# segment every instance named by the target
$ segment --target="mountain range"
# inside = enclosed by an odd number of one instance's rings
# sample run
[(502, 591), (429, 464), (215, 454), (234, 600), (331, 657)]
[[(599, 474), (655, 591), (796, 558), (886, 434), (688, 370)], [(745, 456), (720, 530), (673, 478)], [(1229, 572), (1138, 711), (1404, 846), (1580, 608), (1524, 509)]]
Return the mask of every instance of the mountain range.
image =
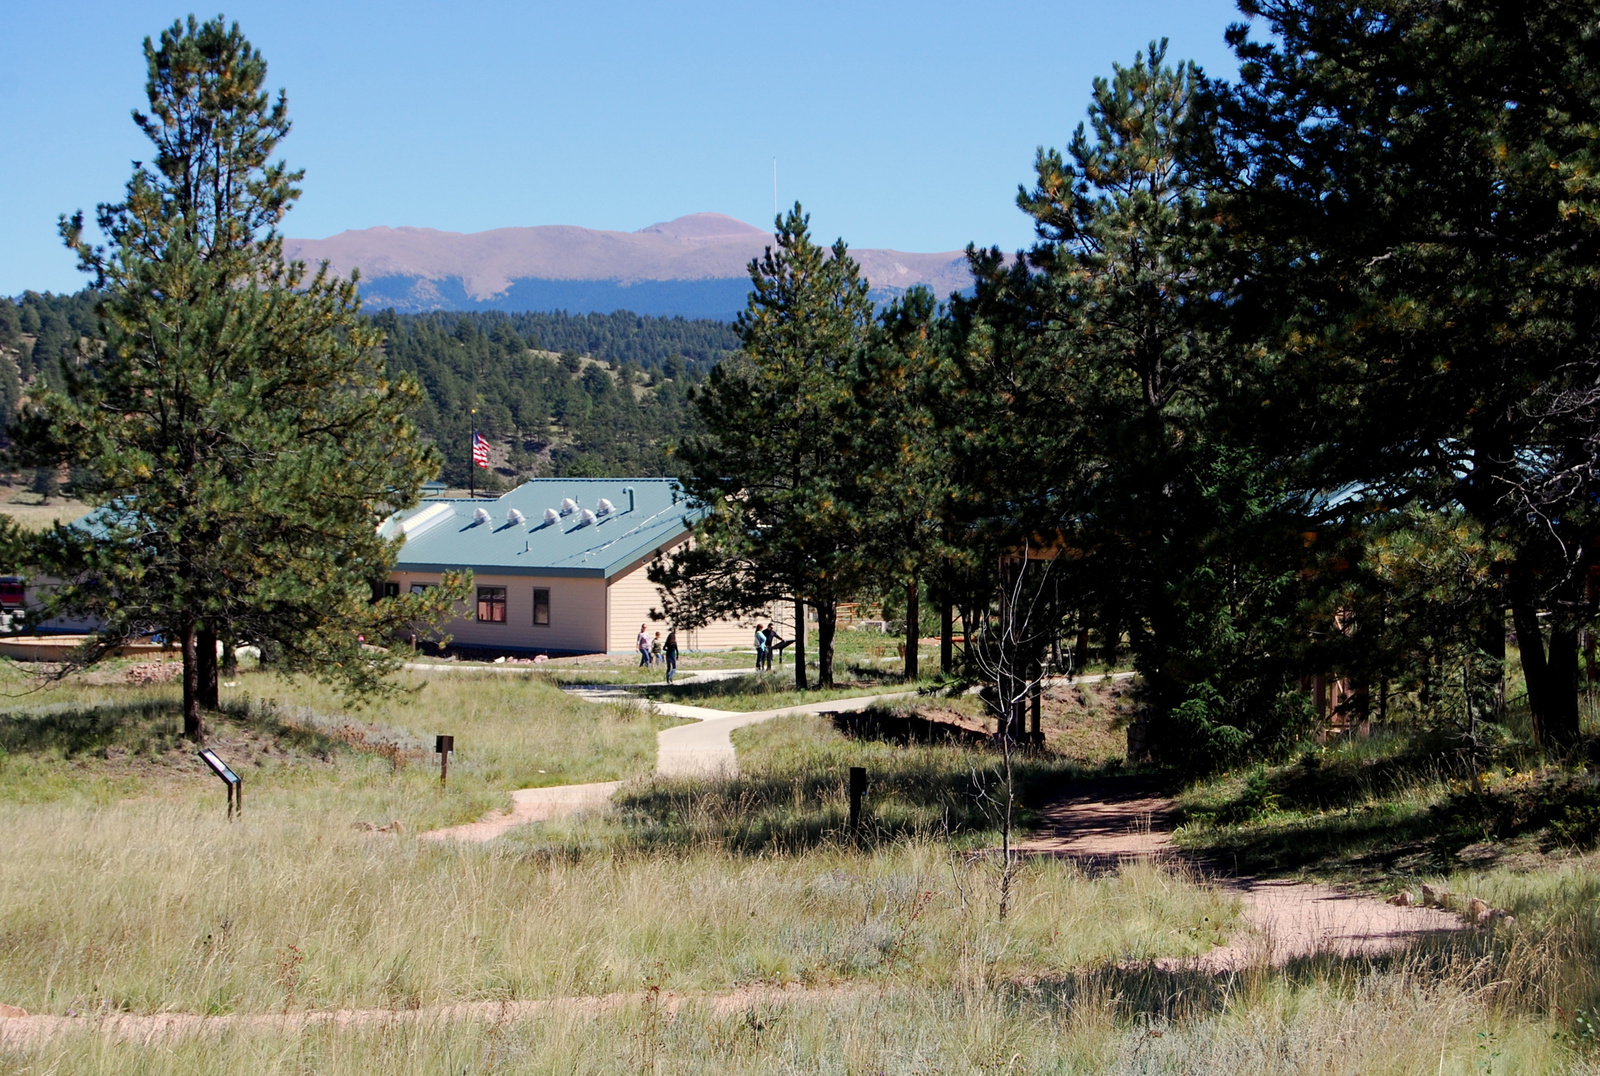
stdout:
[[(761, 229), (720, 213), (695, 213), (629, 233), (569, 226), (539, 226), (461, 233), (409, 227), (378, 227), (348, 231), (323, 239), (285, 239), (286, 254), (313, 264), (326, 260), (338, 274), (360, 268), (363, 303), (370, 312), (391, 307), (402, 313), (441, 310), (565, 311), (584, 314), (629, 310), (640, 314), (728, 319), (744, 308), (749, 287), (748, 262), (761, 256), (774, 237)], [(853, 248), (876, 301), (891, 299), (917, 284), (929, 286), (940, 299), (971, 286), (965, 258), (961, 251), (926, 254)]]

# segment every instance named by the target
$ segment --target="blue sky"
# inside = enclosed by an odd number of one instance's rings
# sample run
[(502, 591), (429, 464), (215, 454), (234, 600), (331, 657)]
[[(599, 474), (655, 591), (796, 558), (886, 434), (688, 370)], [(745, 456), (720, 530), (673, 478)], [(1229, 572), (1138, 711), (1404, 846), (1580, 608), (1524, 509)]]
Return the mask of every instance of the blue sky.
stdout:
[[(289, 236), (318, 237), (375, 225), (412, 225), (459, 231), (551, 223), (630, 230), (695, 211), (720, 211), (766, 227), (772, 220), (772, 161), (777, 156), (779, 199), (803, 201), (821, 238), (844, 237), (852, 246), (924, 251), (959, 249), (969, 241), (1015, 248), (1030, 241), (1027, 222), (1012, 204), (1016, 185), (1027, 180), (1037, 145), (1063, 145), (1083, 116), (1092, 79), (1159, 36), (1171, 38), (1170, 56), (1196, 59), (1213, 75), (1236, 70), (1221, 35), (1238, 14), (1225, 0), (1120, 0), (1108, 3), (585, 3), (316, 3), (276, 0), (224, 7), (269, 61), (269, 86), (287, 88), (294, 129), (281, 154), (307, 172), (302, 199), (285, 223)], [(79, 288), (84, 281), (54, 233), (57, 215), (119, 198), (133, 160), (147, 155), (128, 110), (143, 105), (142, 41), (188, 10), (136, 0), (79, 3), (0, 0), (9, 46), (0, 77), (0, 294)]]

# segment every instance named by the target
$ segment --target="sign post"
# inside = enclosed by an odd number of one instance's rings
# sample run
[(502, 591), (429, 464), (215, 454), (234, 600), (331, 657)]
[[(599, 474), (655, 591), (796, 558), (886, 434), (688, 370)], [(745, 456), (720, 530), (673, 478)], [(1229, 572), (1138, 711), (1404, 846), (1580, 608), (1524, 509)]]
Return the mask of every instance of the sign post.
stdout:
[(866, 785), (866, 773), (865, 768), (852, 766), (849, 770), (849, 795), (850, 799), (849, 816), (849, 829), (854, 834), (858, 834), (861, 826), (861, 815), (862, 801)]
[(212, 750), (208, 748), (197, 753), (201, 760), (225, 783), (228, 797), (227, 816), (231, 822), (235, 817), (242, 817), (242, 779)]
[(442, 735), (436, 735), (436, 752), (440, 754), (441, 760), (441, 788), (445, 787), (447, 783), (449, 753), (453, 752), (453, 735)]

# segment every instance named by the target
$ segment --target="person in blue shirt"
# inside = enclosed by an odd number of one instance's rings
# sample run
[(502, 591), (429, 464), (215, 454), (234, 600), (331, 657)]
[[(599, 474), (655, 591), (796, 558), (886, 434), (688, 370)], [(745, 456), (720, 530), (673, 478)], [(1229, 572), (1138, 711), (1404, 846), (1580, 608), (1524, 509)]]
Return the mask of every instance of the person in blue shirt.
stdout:
[(756, 657), (756, 669), (760, 671), (770, 667), (770, 658), (765, 631), (762, 625), (757, 624), (754, 638)]

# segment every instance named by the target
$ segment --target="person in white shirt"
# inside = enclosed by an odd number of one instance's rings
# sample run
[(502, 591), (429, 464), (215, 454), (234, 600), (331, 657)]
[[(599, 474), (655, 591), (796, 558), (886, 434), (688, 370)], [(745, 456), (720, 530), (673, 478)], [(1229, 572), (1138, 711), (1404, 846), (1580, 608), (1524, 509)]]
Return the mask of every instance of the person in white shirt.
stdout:
[(640, 667), (648, 667), (651, 662), (651, 640), (647, 630), (647, 625), (641, 624), (636, 644), (641, 656)]

